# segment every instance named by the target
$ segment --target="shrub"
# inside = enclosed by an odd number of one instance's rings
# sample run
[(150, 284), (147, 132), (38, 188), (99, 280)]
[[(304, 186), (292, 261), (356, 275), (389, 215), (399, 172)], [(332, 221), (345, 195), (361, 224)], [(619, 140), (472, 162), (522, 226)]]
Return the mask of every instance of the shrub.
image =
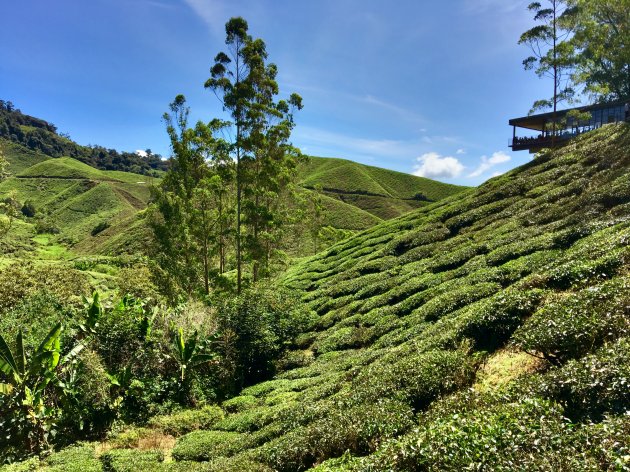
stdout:
[(267, 379), (274, 371), (274, 361), (293, 345), (298, 334), (303, 331), (312, 324), (314, 315), (303, 307), (295, 296), (285, 290), (256, 288), (245, 292), (241, 296), (217, 301), (217, 329), (220, 334), (216, 344), (218, 352), (223, 358), (221, 363), (227, 391), (236, 392), (245, 385)]
[(85, 437), (101, 434), (110, 426), (116, 416), (116, 410), (110, 393), (112, 385), (111, 380), (99, 356), (93, 351), (89, 349), (84, 349), (76, 360), (75, 369), (66, 381), (67, 385), (74, 393), (66, 406), (66, 419), (68, 429), (74, 431), (75, 435)]
[(29, 200), (24, 203), (21, 209), (21, 213), (26, 217), (30, 218), (34, 217), (36, 213), (36, 209), (34, 204), (33, 202)]
[(101, 455), (100, 459), (102, 463), (102, 470), (105, 472), (134, 472), (153, 469), (164, 460), (164, 453), (159, 451), (128, 449), (113, 449)]
[(536, 312), (514, 335), (515, 343), (524, 350), (532, 353), (539, 352), (552, 363), (560, 364), (571, 358), (579, 357), (589, 352), (607, 340), (630, 334), (630, 319), (628, 315), (630, 296), (630, 279), (623, 277), (595, 286), (586, 288), (575, 293), (562, 294)]
[(172, 435), (177, 437), (196, 430), (212, 428), (216, 423), (224, 418), (224, 412), (219, 406), (209, 405), (198, 409), (194, 409), (184, 410), (167, 415), (155, 416), (149, 420), (148, 425), (152, 428), (159, 430), (164, 433)]
[(248, 395), (241, 395), (228, 400), (223, 402), (222, 406), (226, 411), (231, 412), (237, 412), (246, 410), (256, 406), (259, 404), (259, 400), (256, 397)]
[(353, 470), (395, 471), (486, 470), (508, 471), (516, 469), (521, 470), (595, 470), (594, 464), (582, 455), (572, 440), (572, 426), (562, 415), (562, 410), (552, 403), (537, 398), (526, 398), (516, 402), (511, 398), (480, 396), (467, 392), (439, 403), (436, 408), (420, 420), (419, 427), (411, 433), (387, 443), (375, 455), (360, 460), (360, 466)]
[(47, 466), (45, 470), (52, 472), (60, 472), (64, 471), (71, 472), (102, 472), (101, 462), (96, 458), (95, 449), (92, 444), (80, 444), (68, 447), (58, 452), (53, 453), (43, 461), (41, 465)]
[(179, 438), (172, 452), (172, 456), (176, 460), (206, 461), (234, 454), (240, 447), (239, 441), (240, 433), (221, 431), (194, 431)]
[(530, 291), (511, 290), (503, 291), (479, 304), (472, 305), (468, 310), (470, 314), (460, 328), (457, 335), (472, 339), (476, 348), (480, 350), (492, 351), (502, 346), (522, 323), (524, 319), (534, 311), (544, 295), (543, 290), (535, 289)]
[(599, 422), (605, 414), (622, 414), (630, 409), (630, 340), (624, 338), (613, 344), (604, 346), (595, 353), (578, 360), (569, 361), (561, 368), (553, 369), (541, 377), (529, 382), (529, 389), (537, 394), (551, 399), (565, 406), (565, 414), (575, 420), (583, 421), (587, 419)]
[(476, 369), (475, 361), (467, 356), (464, 351), (444, 351), (436, 350), (423, 353), (408, 353), (400, 352), (392, 353), (391, 358), (382, 358), (362, 370), (353, 382), (351, 389), (351, 403), (370, 403), (386, 397), (394, 397), (406, 402), (416, 411), (426, 408), (431, 402), (440, 396), (468, 385), (473, 381)]
[(58, 226), (51, 220), (44, 218), (40, 218), (42, 219), (38, 219), (35, 225), (35, 229), (37, 234), (59, 234), (60, 230)]

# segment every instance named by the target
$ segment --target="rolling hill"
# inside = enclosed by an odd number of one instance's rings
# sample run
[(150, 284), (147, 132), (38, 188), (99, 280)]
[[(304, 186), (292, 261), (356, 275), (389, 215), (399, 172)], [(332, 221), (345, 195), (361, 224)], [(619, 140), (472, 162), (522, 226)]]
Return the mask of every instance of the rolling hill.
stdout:
[[(76, 254), (108, 254), (131, 253), (140, 249), (146, 237), (141, 211), (146, 207), (150, 197), (150, 187), (158, 180), (149, 176), (119, 171), (101, 170), (69, 157), (52, 158), (14, 142), (0, 139), (0, 143), (8, 159), (12, 177), (0, 185), (0, 195), (14, 195), (20, 203), (31, 201), (39, 213), (38, 218), (45, 216), (46, 222), (61, 233), (47, 242), (54, 244), (61, 240), (65, 246), (70, 245)], [(343, 237), (350, 233), (367, 229), (383, 221), (462, 190), (463, 188), (382, 169), (366, 166), (349, 161), (314, 157), (299, 170), (299, 181), (308, 193), (316, 188), (321, 192), (320, 201), (324, 214), (322, 224), (336, 232), (334, 238)], [(19, 230), (13, 231), (18, 240), (6, 251), (23, 255), (38, 251), (39, 245), (33, 245), (36, 229), (33, 221), (18, 222)], [(92, 236), (92, 231), (100, 225), (106, 227)], [(422, 194), (422, 200), (413, 197)]]
[[(77, 254), (97, 254), (102, 252), (103, 246), (116, 232), (106, 231), (109, 227), (116, 227), (123, 232), (135, 221), (139, 212), (147, 206), (150, 196), (150, 187), (155, 180), (151, 177), (119, 171), (103, 171), (71, 158), (51, 158), (5, 140), (4, 147), (12, 176), (0, 184), (0, 196), (14, 198), (20, 204), (30, 202), (36, 210), (35, 218), (25, 218), (16, 222), (11, 238), (3, 242), (5, 252), (19, 257), (38, 258), (42, 249), (47, 253), (49, 248), (41, 248), (41, 241), (46, 240), (45, 246), (72, 248)], [(38, 238), (37, 234), (50, 234), (45, 238)], [(119, 252), (124, 248), (119, 247), (115, 249)]]
[[(153, 449), (122, 444), (108, 450), (99, 443), (84, 443), (22, 465), (54, 471), (73, 466), (88, 470), (222, 471), (337, 471), (546, 470), (571, 471), (626, 470), (630, 464), (630, 249), (630, 125), (618, 123), (580, 136), (561, 150), (540, 152), (532, 162), (469, 190), (367, 230), (293, 266), (281, 282), (301, 293), (303, 300), (319, 317), (299, 338), (274, 379), (251, 386), (222, 404), (222, 409), (193, 410), (154, 419), (149, 428), (124, 433), (146, 439)], [(162, 443), (150, 443), (152, 437), (165, 438), (159, 427), (197, 418), (193, 431)]]
[(557, 470), (623, 470), (630, 465), (630, 388), (630, 125), (607, 125), (556, 151), (544, 151), (530, 163), (472, 189), (364, 231), (295, 266), (284, 276), (283, 283), (301, 292), (304, 302), (320, 316), (300, 338), (275, 379), (248, 387), (238, 396), (223, 403), (223, 412), (203, 413), (203, 429), (182, 435), (172, 444), (153, 450), (119, 448), (99, 456), (94, 442), (63, 451), (42, 462), (43, 467), (70, 464), (109, 470), (320, 471)]
[(342, 159), (332, 158), (310, 157), (308, 162), (299, 169), (299, 184), (306, 189), (316, 189), (325, 195), (365, 211), (383, 220), (390, 219), (462, 191), (466, 188), (399, 172), (361, 164)]

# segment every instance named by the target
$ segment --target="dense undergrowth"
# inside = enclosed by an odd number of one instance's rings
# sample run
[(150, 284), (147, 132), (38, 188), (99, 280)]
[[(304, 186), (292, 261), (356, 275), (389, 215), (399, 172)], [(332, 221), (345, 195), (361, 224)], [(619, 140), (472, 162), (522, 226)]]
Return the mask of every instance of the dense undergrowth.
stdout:
[[(186, 412), (178, 419), (154, 418), (146, 427), (112, 435), (107, 442), (79, 444), (43, 459), (8, 466), (6, 470), (117, 470), (299, 471), (314, 468), (319, 471), (509, 470), (628, 470), (630, 461), (630, 127), (620, 123), (582, 136), (556, 152), (544, 151), (527, 164), (480, 186), (363, 232), (291, 268), (281, 283), (301, 293), (304, 304), (319, 315), (310, 329), (299, 336), (294, 349), (285, 354), (274, 379), (250, 386), (196, 422), (202, 413)], [(509, 381), (501, 381), (501, 356), (537, 361), (509, 366)], [(485, 373), (492, 364), (496, 370), (494, 384)]]

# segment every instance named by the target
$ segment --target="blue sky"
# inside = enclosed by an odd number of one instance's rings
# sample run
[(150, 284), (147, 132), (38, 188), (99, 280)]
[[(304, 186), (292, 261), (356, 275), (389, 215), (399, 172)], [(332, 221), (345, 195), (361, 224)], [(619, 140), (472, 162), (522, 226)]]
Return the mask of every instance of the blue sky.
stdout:
[(96, 144), (127, 151), (149, 148), (166, 156), (170, 152), (161, 116), (177, 93), (187, 96), (193, 120), (222, 116), (220, 105), (212, 93), (203, 89), (214, 55), (224, 48), (224, 24), (231, 16), (243, 16), (249, 22), (251, 34), (266, 41), (270, 60), (278, 65), (281, 96), (296, 92), (303, 96), (305, 108), (295, 117), (297, 122), (292, 141), (307, 154), (343, 158), (459, 184), (474, 185), (531, 159), (526, 152), (511, 153), (507, 145), (512, 132), (507, 119), (525, 115), (534, 100), (549, 95), (549, 83), (522, 69), (521, 62), (529, 51), (517, 44), (519, 35), (533, 24), (526, 8), (529, 0), (396, 0), (323, 0), (311, 1), (259, 0), (24, 0), (3, 2), (0, 43), (0, 98), (11, 101), (26, 113), (49, 120), (81, 144)]

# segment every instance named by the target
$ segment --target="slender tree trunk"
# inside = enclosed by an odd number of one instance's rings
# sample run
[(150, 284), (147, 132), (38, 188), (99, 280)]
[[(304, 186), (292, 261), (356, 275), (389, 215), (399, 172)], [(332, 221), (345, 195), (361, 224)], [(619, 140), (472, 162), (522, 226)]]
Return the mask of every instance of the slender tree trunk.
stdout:
[[(242, 188), (241, 184), (240, 153), (240, 144), (237, 147), (236, 185), (237, 183), (237, 227), (236, 236), (237, 280), (237, 293), (241, 294), (242, 274), (241, 238), (241, 198)], [(240, 127), (237, 127), (237, 143), (240, 138)]]
[[(241, 140), (243, 112), (241, 105), (237, 105), (236, 113), (237, 121), (236, 125), (237, 129), (236, 144), (237, 155), (236, 172), (237, 200), (236, 243), (237, 275), (237, 294), (240, 295), (242, 286), (242, 265), (241, 242), (241, 200), (242, 196), (241, 167)], [(237, 46), (236, 61), (236, 76), (235, 81), (237, 88), (240, 83), (240, 59), (239, 46)]]
[(557, 117), (557, 104), (558, 100), (557, 96), (558, 82), (557, 50), (557, 24), (556, 11), (557, 7), (556, 0), (553, 0), (553, 52), (554, 64), (553, 69), (554, 83), (553, 106), (552, 122), (553, 121), (551, 148), (555, 148), (556, 134), (557, 125), (556, 121)]
[(219, 226), (218, 239), (219, 265), (219, 273), (222, 275), (224, 272), (224, 234), (225, 230), (224, 226), (223, 203), (223, 199), (221, 194), (219, 192), (218, 205)]

